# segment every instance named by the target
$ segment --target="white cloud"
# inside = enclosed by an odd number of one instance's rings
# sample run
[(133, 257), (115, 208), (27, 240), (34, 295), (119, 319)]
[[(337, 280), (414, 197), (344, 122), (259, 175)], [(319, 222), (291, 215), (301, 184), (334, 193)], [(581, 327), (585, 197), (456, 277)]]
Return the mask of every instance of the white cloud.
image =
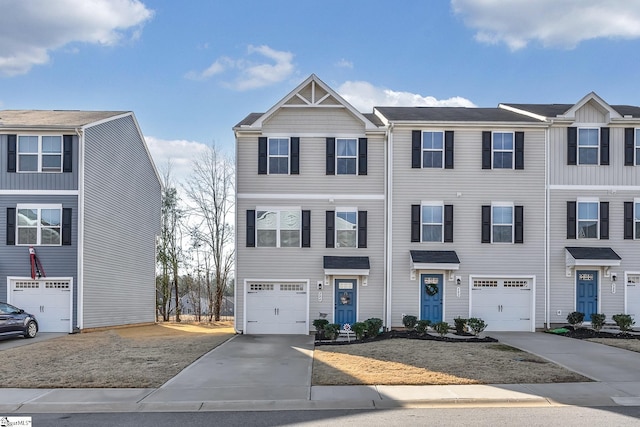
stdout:
[(107, 45), (114, 45), (126, 37), (137, 38), (141, 27), (154, 13), (138, 0), (3, 0), (0, 4), (0, 73), (11, 76), (26, 73), (34, 66), (45, 64), (49, 61), (49, 52), (74, 42), (78, 42)]
[(353, 69), (354, 65), (352, 64), (354, 63), (343, 58), (335, 64), (337, 67), (342, 68), (346, 68)]
[(633, 39), (640, 37), (640, 2), (625, 0), (564, 0), (560, 2), (556, 0), (524, 0), (516, 1), (494, 0), (452, 0), (452, 7), (455, 13), (461, 15), (466, 25), (477, 30), (475, 37), (480, 42), (492, 44), (504, 43), (513, 51), (524, 48), (529, 42), (536, 41), (547, 47), (575, 48), (582, 41), (599, 38), (610, 38)]
[[(235, 71), (237, 75), (232, 81), (224, 84), (230, 87), (240, 91), (258, 88), (281, 82), (293, 74), (295, 68), (292, 61), (294, 56), (291, 52), (275, 50), (265, 45), (257, 46), (249, 45), (247, 49), (247, 55), (239, 59), (234, 59), (227, 57), (221, 57), (217, 59), (204, 71), (191, 71), (186, 74), (187, 79), (204, 80), (223, 73)], [(262, 57), (260, 61), (251, 60), (257, 56)], [(270, 61), (265, 63), (264, 59)]]
[(183, 182), (190, 175), (192, 168), (192, 161), (206, 151), (207, 145), (196, 141), (178, 140), (165, 140), (151, 136), (144, 136), (155, 164), (162, 176), (170, 161), (171, 167), (171, 177), (176, 183)]
[(374, 106), (433, 106), (442, 107), (446, 106), (453, 107), (476, 107), (470, 100), (460, 97), (454, 97), (447, 99), (439, 100), (432, 96), (425, 96), (408, 92), (395, 91), (381, 87), (377, 87), (368, 82), (360, 81), (347, 81), (340, 86), (337, 91), (344, 99), (360, 111), (365, 112), (371, 111)]

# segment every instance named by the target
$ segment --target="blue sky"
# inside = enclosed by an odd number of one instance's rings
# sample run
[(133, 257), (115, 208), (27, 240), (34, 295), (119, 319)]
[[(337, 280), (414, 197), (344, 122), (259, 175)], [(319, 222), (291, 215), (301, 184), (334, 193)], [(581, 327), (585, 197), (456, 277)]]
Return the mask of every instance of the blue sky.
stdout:
[(574, 103), (593, 90), (611, 104), (640, 105), (640, 2), (636, 0), (410, 0), (398, 1), (325, 0), (318, 2), (299, 0), (187, 0), (0, 0), (0, 109), (134, 110), (159, 168), (171, 157), (178, 177), (187, 173), (189, 161), (206, 144), (214, 143), (232, 155), (234, 138), (231, 128), (249, 113), (266, 111), (313, 72), (363, 112), (371, 112), (373, 105), (444, 105), (494, 107), (500, 102), (529, 103)]

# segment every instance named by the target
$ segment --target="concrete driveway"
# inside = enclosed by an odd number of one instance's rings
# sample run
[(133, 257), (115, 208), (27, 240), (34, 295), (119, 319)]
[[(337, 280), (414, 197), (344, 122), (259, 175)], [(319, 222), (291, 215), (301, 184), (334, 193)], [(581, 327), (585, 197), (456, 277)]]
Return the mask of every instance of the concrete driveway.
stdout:
[(144, 403), (173, 401), (178, 402), (205, 401), (237, 401), (258, 400), (262, 401), (310, 399), (311, 376), (314, 340), (313, 336), (295, 335), (238, 335), (205, 355), (144, 399)]
[(35, 343), (59, 337), (69, 335), (66, 333), (55, 333), (52, 332), (48, 333), (39, 333), (33, 338), (29, 339), (21, 337), (0, 338), (0, 351)]

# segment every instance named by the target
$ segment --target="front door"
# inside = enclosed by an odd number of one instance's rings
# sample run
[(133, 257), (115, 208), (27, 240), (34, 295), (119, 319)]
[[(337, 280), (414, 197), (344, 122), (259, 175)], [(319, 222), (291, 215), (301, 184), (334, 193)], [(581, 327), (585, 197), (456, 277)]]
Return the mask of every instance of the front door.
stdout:
[(442, 308), (443, 302), (442, 298), (443, 286), (443, 274), (421, 274), (421, 320), (429, 320), (433, 323), (442, 322)]
[(577, 271), (577, 288), (576, 293), (577, 297), (576, 306), (576, 311), (584, 313), (584, 321), (591, 321), (591, 315), (599, 312), (598, 311), (597, 297), (598, 295), (598, 275), (597, 271)]
[(335, 323), (339, 324), (343, 328), (345, 324), (351, 325), (356, 322), (356, 315), (357, 279), (335, 279), (335, 310), (334, 315)]

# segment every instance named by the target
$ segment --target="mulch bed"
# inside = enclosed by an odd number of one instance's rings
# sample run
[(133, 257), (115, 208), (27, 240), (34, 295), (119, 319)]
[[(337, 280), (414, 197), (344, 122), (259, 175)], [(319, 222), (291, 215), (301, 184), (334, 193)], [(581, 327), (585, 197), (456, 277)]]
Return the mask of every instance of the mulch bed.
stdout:
[(627, 339), (640, 339), (640, 335), (629, 333), (615, 332), (599, 331), (589, 328), (583, 328), (581, 327), (575, 328), (572, 326), (564, 326), (563, 328), (567, 329), (568, 332), (557, 334), (558, 335), (564, 336), (577, 339), (604, 338)]
[(433, 335), (429, 333), (422, 335), (415, 331), (400, 331), (393, 330), (384, 332), (373, 338), (365, 338), (361, 340), (357, 340), (354, 338), (349, 341), (340, 341), (324, 340), (316, 334), (315, 346), (327, 346), (359, 344), (384, 340), (393, 339), (403, 339), (426, 340), (445, 342), (480, 343), (484, 343), (499, 342), (495, 338), (487, 337), (479, 338), (471, 334), (455, 334), (465, 338), (455, 338), (437, 335)]

